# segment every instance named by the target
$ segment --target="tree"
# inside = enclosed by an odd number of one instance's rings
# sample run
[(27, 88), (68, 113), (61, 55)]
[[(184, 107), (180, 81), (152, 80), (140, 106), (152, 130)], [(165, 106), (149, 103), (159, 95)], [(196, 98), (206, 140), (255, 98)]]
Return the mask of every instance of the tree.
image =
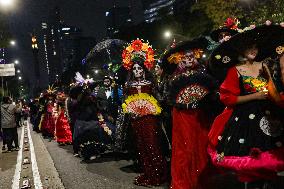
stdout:
[(191, 10), (194, 11), (203, 11), (212, 22), (213, 24), (213, 28), (217, 28), (229, 17), (235, 17), (240, 19), (244, 16), (242, 13), (242, 8), (240, 7), (239, 0), (225, 0), (227, 1), (221, 0), (199, 0), (197, 3), (192, 6)]
[(264, 0), (259, 0), (255, 2), (251, 8), (251, 10), (246, 17), (247, 17), (247, 21), (250, 23), (258, 24), (262, 24), (267, 20), (269, 20), (275, 23), (279, 23), (284, 22), (284, 0), (270, 0), (262, 1)]

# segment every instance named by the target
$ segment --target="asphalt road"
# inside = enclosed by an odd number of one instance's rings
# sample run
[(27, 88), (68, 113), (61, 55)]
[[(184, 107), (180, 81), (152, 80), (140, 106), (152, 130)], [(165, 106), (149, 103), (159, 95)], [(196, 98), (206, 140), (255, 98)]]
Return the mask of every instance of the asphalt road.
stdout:
[[(35, 176), (32, 164), (24, 165), (21, 166), (21, 171), (19, 185), (21, 188), (24, 177), (31, 180), (31, 188), (42, 189), (109, 189), (142, 189), (146, 187), (140, 187), (133, 184), (133, 180), (138, 174), (133, 171), (132, 167), (132, 162), (127, 160), (122, 156), (118, 157), (111, 153), (108, 153), (97, 159), (89, 162), (85, 162), (81, 159), (73, 156), (71, 145), (63, 146), (59, 146), (55, 141), (51, 141), (42, 138), (41, 134), (33, 132), (30, 127), (30, 135), (33, 143), (37, 166), (40, 177), (41, 187), (36, 187), (33, 185)], [(17, 161), (18, 152), (14, 152), (10, 153), (0, 153), (0, 189), (18, 189), (16, 188), (12, 188), (12, 181), (14, 177)], [(238, 182), (235, 178), (233, 174), (219, 174), (213, 173), (210, 177), (206, 178), (206, 189), (245, 189), (244, 184)], [(279, 178), (274, 184), (273, 189), (284, 189), (283, 179)], [(31, 152), (22, 151), (23, 158), (27, 157), (31, 159)], [(165, 185), (158, 187), (153, 187), (153, 189), (165, 189), (169, 188), (167, 183)], [(21, 136), (21, 132), (24, 131), (26, 137), (26, 130), (19, 128), (19, 139)]]

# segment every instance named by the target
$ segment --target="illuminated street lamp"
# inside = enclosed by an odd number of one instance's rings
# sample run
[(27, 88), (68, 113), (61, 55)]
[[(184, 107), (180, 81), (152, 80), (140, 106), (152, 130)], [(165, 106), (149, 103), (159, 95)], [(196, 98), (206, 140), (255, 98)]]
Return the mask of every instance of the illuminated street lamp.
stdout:
[(4, 7), (9, 7), (13, 5), (14, 4), (14, 0), (0, 0), (0, 5)]
[(15, 46), (16, 45), (16, 41), (15, 40), (11, 40), (10, 43), (11, 46)]
[(165, 39), (166, 38), (170, 38), (172, 35), (171, 31), (167, 30), (169, 31), (165, 31), (164, 34)]

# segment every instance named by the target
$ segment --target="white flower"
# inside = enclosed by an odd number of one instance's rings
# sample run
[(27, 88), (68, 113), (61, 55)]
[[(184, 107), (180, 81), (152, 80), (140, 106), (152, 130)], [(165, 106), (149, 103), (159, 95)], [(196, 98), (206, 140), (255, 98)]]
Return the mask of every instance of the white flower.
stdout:
[(237, 122), (239, 118), (237, 117), (235, 117), (235, 121)]
[(242, 144), (246, 141), (245, 140), (241, 138), (240, 140), (239, 138), (239, 143)]
[(222, 141), (220, 140), (222, 140), (222, 136), (218, 136), (218, 140)]
[(249, 119), (254, 119), (255, 117), (255, 115), (254, 114), (250, 114), (249, 117)]

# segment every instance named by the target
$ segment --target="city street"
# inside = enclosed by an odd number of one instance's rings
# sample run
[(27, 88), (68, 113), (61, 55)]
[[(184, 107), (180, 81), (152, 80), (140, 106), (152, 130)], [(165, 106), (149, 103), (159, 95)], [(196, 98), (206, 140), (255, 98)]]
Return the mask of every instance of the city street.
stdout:
[[(131, 183), (137, 174), (131, 168), (132, 162), (119, 157), (115, 157), (112, 153), (107, 153), (98, 159), (85, 162), (81, 159), (73, 156), (72, 145), (60, 146), (55, 142), (44, 138), (39, 134), (31, 130), (24, 126), (18, 129), (19, 139), (21, 139), (21, 150), (19, 152), (5, 153), (0, 153), (0, 188), (3, 189), (13, 188), (11, 189), (21, 188), (24, 180), (29, 179), (30, 181), (31, 188), (56, 189), (78, 189), (76, 188), (85, 189), (141, 189), (146, 187), (140, 187)], [(238, 182), (229, 174), (212, 174), (210, 178), (206, 179), (208, 188), (213, 189), (240, 189), (244, 188), (243, 184)], [(276, 189), (282, 189), (283, 185), (283, 180), (280, 179), (275, 182)], [(164, 184), (163, 186), (152, 188), (159, 189), (164, 189), (168, 188), (168, 184)], [(31, 163), (23, 165), (23, 161), (27, 156)], [(28, 137), (31, 136), (31, 139), (24, 137), (25, 127)], [(25, 152), (25, 147), (29, 146), (30, 150)], [(34, 152), (35, 154), (35, 158), (31, 158)], [(29, 141), (27, 145), (25, 140)], [(34, 149), (33, 153), (32, 145)]]

